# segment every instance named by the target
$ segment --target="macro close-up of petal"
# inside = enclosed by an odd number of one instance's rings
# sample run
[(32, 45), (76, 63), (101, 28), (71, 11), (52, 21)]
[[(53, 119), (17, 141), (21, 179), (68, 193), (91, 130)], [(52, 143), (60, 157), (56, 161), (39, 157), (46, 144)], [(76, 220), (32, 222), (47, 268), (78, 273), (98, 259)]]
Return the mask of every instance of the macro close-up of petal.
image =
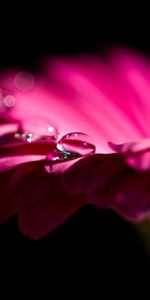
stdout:
[(77, 56), (70, 58), (60, 58), (48, 59), (42, 63), (41, 73), (35, 74), (18, 70), (9, 70), (0, 74), (0, 170), (1, 186), (0, 209), (0, 223), (17, 214), (19, 228), (22, 234), (32, 239), (39, 239), (51, 232), (63, 223), (80, 208), (88, 204), (92, 205), (100, 209), (112, 209), (123, 218), (131, 222), (136, 222), (149, 216), (150, 208), (150, 192), (149, 188), (150, 176), (150, 142), (149, 137), (150, 115), (150, 104), (149, 100), (150, 94), (150, 61), (133, 51), (118, 49), (108, 52), (105, 61), (99, 55)]

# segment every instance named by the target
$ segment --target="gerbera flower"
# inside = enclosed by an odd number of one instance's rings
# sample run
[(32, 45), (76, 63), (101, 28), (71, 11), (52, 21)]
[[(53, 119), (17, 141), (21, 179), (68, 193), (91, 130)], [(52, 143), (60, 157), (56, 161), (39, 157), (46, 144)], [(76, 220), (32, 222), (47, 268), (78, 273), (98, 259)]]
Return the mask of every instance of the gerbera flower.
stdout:
[(150, 204), (150, 191), (149, 187), (150, 177), (150, 158), (149, 151), (150, 147), (149, 130), (150, 120), (149, 116), (150, 108), (149, 100), (150, 90), (150, 63), (136, 54), (122, 51), (114, 51), (105, 61), (94, 57), (78, 57), (66, 60), (62, 59), (52, 60), (46, 63), (41, 76), (33, 76), (26, 72), (13, 71), (2, 75), (1, 80), (0, 116), (1, 121), (0, 132), (0, 178), (1, 182), (0, 217), (1, 222), (14, 215), (18, 215), (19, 227), (22, 233), (33, 239), (38, 239), (50, 232), (63, 222), (80, 207), (89, 203), (98, 207), (115, 209), (122, 216), (133, 221), (137, 221), (149, 214)]

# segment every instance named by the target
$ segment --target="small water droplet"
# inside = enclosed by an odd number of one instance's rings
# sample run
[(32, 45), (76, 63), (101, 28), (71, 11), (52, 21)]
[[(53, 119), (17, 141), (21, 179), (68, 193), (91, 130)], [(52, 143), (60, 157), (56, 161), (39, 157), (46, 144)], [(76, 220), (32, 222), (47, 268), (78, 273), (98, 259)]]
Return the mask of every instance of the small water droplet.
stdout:
[(91, 154), (95, 152), (95, 144), (94, 146), (93, 140), (89, 135), (81, 132), (72, 132), (65, 135), (58, 141), (57, 145), (57, 149), (60, 151), (64, 152), (77, 154), (82, 156)]
[(25, 120), (24, 120), (22, 125), (18, 127), (18, 130), (15, 135), (16, 139), (29, 142), (38, 141), (36, 140), (45, 141), (54, 141), (58, 139), (58, 131), (56, 127), (52, 124), (52, 122), (44, 118), (39, 117), (35, 117), (33, 118), (29, 118)]

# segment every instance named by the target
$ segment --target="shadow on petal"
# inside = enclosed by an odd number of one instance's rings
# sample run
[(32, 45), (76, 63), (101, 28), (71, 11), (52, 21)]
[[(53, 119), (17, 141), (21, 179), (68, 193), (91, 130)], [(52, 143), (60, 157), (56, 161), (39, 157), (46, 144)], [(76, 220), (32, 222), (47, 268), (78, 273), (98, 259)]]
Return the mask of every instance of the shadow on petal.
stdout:
[(60, 175), (52, 174), (47, 174), (42, 168), (41, 171), (38, 167), (38, 170), (30, 170), (29, 174), (25, 173), (24, 182), (23, 184), (23, 176), (21, 180), (21, 185), (17, 184), (17, 189), (16, 194), (19, 207), (18, 215), (20, 231), (25, 235), (33, 239), (38, 239), (44, 236), (49, 233), (57, 227), (62, 223), (72, 214), (79, 208), (83, 205), (85, 201), (83, 197), (79, 197), (71, 196), (64, 191), (60, 184)]

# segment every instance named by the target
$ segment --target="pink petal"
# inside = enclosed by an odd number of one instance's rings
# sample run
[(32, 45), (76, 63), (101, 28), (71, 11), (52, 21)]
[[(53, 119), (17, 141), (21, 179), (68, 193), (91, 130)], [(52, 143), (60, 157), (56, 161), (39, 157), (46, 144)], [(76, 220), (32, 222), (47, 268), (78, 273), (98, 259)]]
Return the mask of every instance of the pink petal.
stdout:
[(0, 137), (4, 136), (6, 134), (11, 133), (15, 133), (18, 127), (18, 124), (16, 123), (6, 123), (8, 124), (4, 124), (0, 126)]
[(59, 175), (51, 175), (47, 174), (43, 171), (38, 169), (37, 175), (31, 172), (24, 182), (21, 186), (21, 191), (17, 185), (17, 192), (19, 196), (18, 200), (20, 199), (21, 203), (23, 203), (20, 208), (19, 213), (19, 227), (22, 233), (33, 239), (38, 239), (44, 236), (60, 225), (62, 223), (73, 213), (80, 207), (85, 203), (83, 197), (76, 197), (70, 196), (66, 193), (64, 191), (60, 185), (59, 180)]
[(12, 171), (6, 171), (8, 172), (0, 173), (0, 210), (0, 222), (3, 222), (15, 214), (16, 214), (17, 210), (17, 208), (14, 201), (13, 196), (13, 191), (11, 185)]
[[(150, 89), (149, 85), (150, 75), (150, 62), (142, 59), (134, 54), (120, 51), (103, 62), (92, 57), (81, 59), (62, 60), (54, 61), (47, 72), (48, 76), (42, 79), (37, 76), (31, 89), (22, 90), (22, 83), (16, 86), (16, 73), (9, 74), (1, 80), (4, 87), (14, 93), (16, 102), (14, 109), (9, 113), (10, 119), (9, 123), (13, 124), (13, 120), (19, 119), (23, 122), (26, 117), (40, 116), (48, 118), (58, 125), (61, 135), (71, 131), (82, 131), (89, 134), (94, 138), (97, 149), (100, 153), (108, 153), (115, 151), (119, 153), (91, 155), (82, 159), (66, 164), (57, 164), (53, 166), (51, 175), (46, 173), (43, 160), (47, 154), (55, 148), (55, 144), (51, 145), (47, 143), (18, 144), (4, 143), (5, 134), (9, 131), (14, 132), (11, 127), (4, 126), (7, 118), (3, 115), (0, 121), (3, 126), (0, 133), (1, 137), (0, 160), (0, 168), (1, 172), (12, 169), (4, 173), (4, 177), (0, 174), (2, 185), (2, 200), (0, 200), (0, 207), (2, 207), (2, 220), (19, 211), (19, 225), (22, 232), (32, 238), (36, 239), (43, 236), (55, 228), (60, 224), (78, 208), (88, 202), (100, 207), (113, 208), (127, 218), (137, 220), (149, 213), (150, 205), (149, 183), (150, 175), (150, 140), (141, 139), (149, 137), (150, 113)], [(4, 190), (7, 182), (12, 194)], [(107, 144), (111, 139), (113, 143)], [(12, 202), (12, 195), (15, 196)]]
[(116, 145), (110, 142), (109, 143), (110, 147), (114, 150), (125, 155), (127, 164), (134, 169), (138, 171), (149, 171), (150, 169), (150, 139), (144, 139), (144, 140), (137, 142), (127, 143), (119, 145)]
[(24, 142), (20, 143), (17, 143), (7, 144), (1, 147), (0, 150), (0, 172), (16, 167), (18, 165), (29, 162), (41, 160), (45, 159), (49, 152), (54, 150), (56, 145), (55, 143), (45, 142), (24, 143), (22, 143)]
[(61, 179), (63, 187), (70, 193), (76, 195), (85, 194), (89, 200), (92, 204), (94, 199), (93, 200), (92, 194), (95, 190), (107, 185), (114, 177), (121, 173), (126, 167), (126, 165), (123, 156), (116, 154), (94, 154), (96, 155), (91, 155), (84, 158), (71, 166), (63, 175)]
[(147, 215), (150, 215), (150, 192), (149, 187), (150, 177), (150, 173), (138, 173), (133, 171), (133, 172), (129, 171), (121, 180), (119, 183), (119, 186), (117, 195), (116, 195), (114, 207), (116, 207), (122, 215), (132, 220), (139, 220), (143, 218)]
[[(78, 105), (79, 112), (82, 108), (82, 114), (89, 118), (91, 124), (95, 122), (95, 127), (99, 128), (99, 141), (101, 136), (105, 136), (105, 139), (109, 139), (110, 136), (117, 141), (117, 139), (124, 141), (131, 140), (134, 138), (142, 137), (146, 134), (142, 127), (138, 126), (139, 122), (135, 117), (133, 108), (131, 111), (131, 104), (134, 100), (134, 105), (138, 104), (138, 95), (130, 91), (130, 87), (127, 82), (121, 80), (116, 71), (109, 66), (97, 60), (88, 58), (84, 63), (79, 59), (75, 64), (73, 61), (65, 62), (60, 61), (56, 62), (56, 66), (53, 67), (57, 77), (63, 82), (67, 80), (72, 88), (74, 92), (74, 96), (72, 101), (74, 106)], [(99, 143), (97, 139), (95, 140)], [(133, 100), (132, 102), (131, 96)]]
[(150, 151), (146, 151), (148, 152), (139, 153), (138, 155), (129, 155), (126, 159), (127, 162), (129, 166), (138, 171), (150, 171)]
[(108, 143), (112, 150), (113, 150), (120, 153), (128, 154), (132, 154), (146, 151), (150, 150), (150, 140), (149, 138), (136, 142), (127, 143), (121, 144), (117, 144), (117, 145), (111, 142), (108, 142)]
[[(106, 140), (112, 140), (116, 143), (130, 142), (148, 136), (149, 118), (143, 119), (143, 114), (148, 117), (150, 108), (148, 104), (149, 94), (149, 89), (147, 88), (146, 100), (142, 98), (140, 91), (136, 86), (131, 84), (128, 74), (131, 68), (135, 70), (134, 74), (138, 72), (144, 76), (144, 81), (147, 86), (149, 75), (145, 70), (150, 70), (150, 63), (147, 67), (143, 62), (143, 67), (139, 69), (139, 66), (131, 56), (126, 58), (126, 54), (122, 54), (121, 60), (116, 60), (116, 64), (113, 64), (113, 59), (106, 62), (102, 62), (98, 59), (91, 57), (84, 59), (59, 60), (52, 63), (49, 68), (49, 79), (43, 80), (36, 78), (36, 83), (31, 91), (27, 92), (21, 92), (15, 89), (16, 105), (12, 114), (17, 118), (25, 119), (25, 117), (40, 116), (50, 118), (54, 123), (58, 124), (62, 135), (70, 131), (81, 131), (86, 132), (92, 136), (96, 143), (98, 151), (109, 153), (109, 149)], [(122, 67), (125, 60), (127, 68)], [(55, 88), (52, 86), (55, 81)], [(30, 106), (27, 101), (30, 99)], [(137, 58), (137, 63), (141, 60)], [(143, 84), (140, 89), (143, 90)], [(8, 79), (6, 84), (9, 85)], [(57, 87), (59, 92), (57, 93)]]
[(149, 172), (143, 173), (138, 173), (135, 171), (130, 169), (125, 162), (124, 156), (117, 154), (109, 154), (107, 155), (93, 155), (85, 158), (81, 161), (75, 164), (63, 175), (62, 180), (63, 187), (71, 194), (77, 195), (81, 195), (86, 198), (88, 202), (93, 204), (101, 208), (112, 208), (118, 211), (121, 215), (125, 217), (133, 220), (137, 220), (143, 217), (150, 212), (150, 193), (149, 188), (150, 174)]

